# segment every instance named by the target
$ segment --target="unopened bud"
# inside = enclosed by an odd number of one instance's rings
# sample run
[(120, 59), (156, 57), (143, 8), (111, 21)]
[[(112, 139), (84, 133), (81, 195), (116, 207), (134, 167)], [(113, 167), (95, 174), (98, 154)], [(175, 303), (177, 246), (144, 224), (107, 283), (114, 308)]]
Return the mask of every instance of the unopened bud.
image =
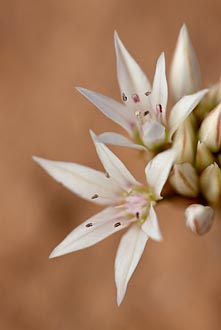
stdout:
[(201, 235), (207, 233), (210, 229), (212, 225), (214, 216), (214, 212), (212, 208), (208, 206), (204, 206), (199, 204), (191, 204), (185, 211), (186, 225), (190, 230), (196, 234)]
[(221, 147), (221, 103), (219, 104), (218, 104), (216, 108), (211, 111), (203, 121), (200, 128), (199, 135), (200, 140), (206, 144), (209, 149), (213, 152), (218, 152)]
[(216, 206), (220, 206), (221, 202), (221, 171), (219, 167), (216, 163), (209, 165), (202, 173), (200, 177), (200, 186), (203, 194), (207, 201), (211, 204)]
[(176, 147), (177, 155), (176, 162), (179, 163), (189, 162), (189, 163), (193, 164), (195, 160), (196, 142), (195, 128), (194, 118), (190, 115), (181, 125), (176, 132), (173, 142)]
[(180, 195), (188, 197), (195, 197), (198, 195), (199, 187), (198, 177), (195, 169), (191, 164), (187, 163), (182, 163), (184, 164), (175, 164), (172, 171), (170, 179), (170, 182), (172, 186)]
[(221, 101), (221, 79), (220, 81), (211, 87), (210, 87), (208, 92), (202, 99), (197, 106), (194, 112), (194, 113), (196, 116), (197, 120), (201, 122), (211, 110), (215, 108)]
[(213, 163), (214, 163), (215, 159), (214, 157), (208, 148), (205, 144), (205, 143), (198, 141), (197, 147), (196, 160), (196, 167), (199, 172), (201, 172), (208, 166)]
[(201, 81), (199, 65), (192, 45), (186, 25), (183, 25), (180, 31), (178, 38), (174, 55), (172, 62), (170, 74), (170, 85), (173, 97), (176, 102), (185, 95), (194, 93), (200, 89), (200, 81)]

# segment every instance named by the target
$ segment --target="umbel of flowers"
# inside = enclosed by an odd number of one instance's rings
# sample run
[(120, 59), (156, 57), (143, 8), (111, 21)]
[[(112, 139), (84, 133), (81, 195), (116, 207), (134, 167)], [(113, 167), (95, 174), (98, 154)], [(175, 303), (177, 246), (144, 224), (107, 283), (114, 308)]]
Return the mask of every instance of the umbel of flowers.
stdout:
[[(103, 210), (86, 220), (69, 234), (51, 253), (50, 258), (59, 256), (91, 246), (118, 231), (128, 228), (121, 238), (115, 261), (115, 279), (117, 290), (117, 304), (121, 303), (125, 295), (128, 283), (141, 257), (148, 238), (161, 242), (162, 238), (155, 210), (159, 202), (168, 197), (162, 195), (162, 189), (166, 183), (170, 186), (174, 196), (179, 195), (189, 199), (190, 203), (185, 212), (186, 226), (194, 233), (200, 235), (205, 234), (212, 226), (215, 208), (221, 207), (221, 92), (219, 83), (208, 89), (201, 89), (200, 68), (185, 24), (179, 34), (170, 71), (170, 84), (172, 107), (167, 113), (168, 89), (164, 52), (159, 56), (152, 85), (140, 67), (127, 50), (116, 32), (114, 36), (117, 66), (117, 74), (121, 97), (121, 103), (108, 97), (84, 88), (76, 88), (105, 115), (123, 128), (126, 132), (127, 136), (114, 132), (104, 132), (97, 136), (90, 131), (97, 153), (104, 167), (104, 173), (76, 163), (54, 161), (36, 157), (32, 158), (55, 179), (77, 195), (92, 202), (105, 206)], [(141, 150), (143, 155), (148, 154), (151, 160), (146, 164), (144, 174), (146, 181), (145, 186), (137, 181), (117, 156), (105, 145), (108, 144)], [(194, 205), (190, 202), (194, 198)]]

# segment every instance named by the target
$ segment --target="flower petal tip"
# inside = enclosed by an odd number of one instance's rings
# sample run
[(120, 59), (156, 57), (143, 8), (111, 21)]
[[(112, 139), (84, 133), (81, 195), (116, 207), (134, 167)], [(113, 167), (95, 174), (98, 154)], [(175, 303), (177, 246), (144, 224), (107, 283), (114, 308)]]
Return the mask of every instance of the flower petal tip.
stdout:
[(163, 242), (163, 236), (160, 234), (154, 238), (151, 238), (154, 240), (160, 243), (161, 242)]
[(51, 259), (55, 258), (56, 257), (58, 256), (53, 252), (55, 251), (52, 251), (48, 258)]
[(181, 26), (180, 32), (184, 34), (184, 33), (187, 34), (188, 33), (188, 29), (187, 28), (186, 23), (183, 23), (182, 28)]
[(75, 89), (79, 92), (81, 93), (81, 90), (85, 89), (79, 86), (75, 86)]
[(117, 298), (117, 305), (119, 308), (124, 298), (125, 294), (121, 295), (123, 294), (119, 295), (118, 293)]
[(96, 140), (98, 140), (98, 136), (91, 130), (93, 129), (89, 129), (89, 132), (91, 137), (93, 141)]
[(32, 160), (38, 164), (38, 165), (43, 166), (43, 164), (45, 160), (45, 159), (40, 157), (34, 156), (32, 156)]
[(50, 254), (48, 258), (51, 259), (58, 257), (62, 255), (62, 253), (60, 253), (60, 252), (57, 248), (57, 246)]
[(120, 38), (117, 31), (115, 29), (114, 33), (114, 37), (115, 45), (117, 45), (118, 43), (118, 46), (121, 42)]
[(91, 92), (87, 89), (83, 87), (77, 86), (74, 88), (81, 94), (86, 97), (87, 97), (87, 95)]
[(71, 250), (71, 252), (68, 248), (68, 246), (64, 246), (63, 242), (65, 241), (65, 240), (63, 241), (54, 248), (53, 250), (50, 254), (48, 258), (51, 259), (59, 257), (70, 253), (74, 251)]

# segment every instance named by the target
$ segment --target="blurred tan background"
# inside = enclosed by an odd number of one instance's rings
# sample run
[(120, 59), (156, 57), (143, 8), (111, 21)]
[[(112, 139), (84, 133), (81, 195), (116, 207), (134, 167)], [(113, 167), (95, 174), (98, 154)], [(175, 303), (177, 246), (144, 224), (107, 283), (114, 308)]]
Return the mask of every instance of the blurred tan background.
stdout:
[[(1, 193), (0, 242), (0, 330), (63, 330), (108, 329), (195, 330), (217, 330), (221, 328), (221, 224), (218, 216), (211, 232), (203, 238), (195, 237), (185, 229), (183, 217), (184, 205), (179, 200), (175, 203), (164, 203), (158, 208), (164, 240), (162, 244), (149, 242), (139, 265), (129, 285), (126, 297), (121, 307), (117, 308), (113, 266), (116, 249), (122, 232), (91, 248), (49, 261), (48, 256), (53, 248), (76, 226), (99, 209), (75, 196), (48, 177), (31, 159), (32, 154), (52, 159), (77, 162), (96, 168), (101, 168), (87, 131), (91, 127), (97, 134), (106, 130), (120, 131), (118, 127), (103, 116), (85, 99), (74, 90), (74, 86), (83, 86), (119, 99), (115, 68), (115, 57), (113, 45), (113, 30), (117, 30), (124, 43), (151, 78), (157, 57), (164, 49), (169, 64), (180, 27), (186, 22), (200, 62), (205, 86), (218, 79), (221, 71), (221, 2), (217, 0), (203, 1), (95, 0), (78, 1), (74, 0), (0, 0), (0, 138), (1, 163), (0, 180)], [(137, 177), (142, 180), (143, 165), (136, 161), (136, 152), (114, 148)]]

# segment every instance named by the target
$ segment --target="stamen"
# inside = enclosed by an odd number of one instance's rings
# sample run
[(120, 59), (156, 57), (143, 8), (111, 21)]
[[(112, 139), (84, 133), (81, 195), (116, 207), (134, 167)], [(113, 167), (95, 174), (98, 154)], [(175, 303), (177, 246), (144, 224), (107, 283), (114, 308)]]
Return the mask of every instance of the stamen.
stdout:
[(88, 223), (84, 226), (88, 228), (93, 226), (93, 224), (92, 223)]
[(134, 102), (135, 103), (136, 103), (140, 102), (140, 98), (139, 98), (138, 94), (134, 93), (136, 94), (132, 94), (131, 96)]
[(136, 111), (135, 114), (136, 117), (139, 117), (141, 113), (140, 111)]
[(156, 107), (156, 111), (162, 113), (162, 105), (161, 104), (157, 104)]
[(146, 94), (144, 95), (149, 96), (151, 93), (151, 91), (148, 91), (144, 93)]
[(98, 194), (94, 194), (91, 198), (91, 199), (95, 199), (99, 197)]
[(143, 114), (143, 116), (146, 116), (151, 112), (147, 110), (147, 112), (146, 110)]
[(109, 172), (108, 174), (106, 171), (105, 176), (108, 178), (110, 178)]
[(123, 94), (122, 92), (122, 99), (125, 103), (127, 101), (127, 97), (124, 92)]
[(136, 212), (136, 216), (137, 220), (141, 217), (140, 216), (139, 212)]
[(129, 188), (127, 192), (128, 195), (132, 193), (133, 189), (131, 188)]
[(118, 227), (122, 224), (119, 222), (118, 222), (114, 224), (114, 227)]

